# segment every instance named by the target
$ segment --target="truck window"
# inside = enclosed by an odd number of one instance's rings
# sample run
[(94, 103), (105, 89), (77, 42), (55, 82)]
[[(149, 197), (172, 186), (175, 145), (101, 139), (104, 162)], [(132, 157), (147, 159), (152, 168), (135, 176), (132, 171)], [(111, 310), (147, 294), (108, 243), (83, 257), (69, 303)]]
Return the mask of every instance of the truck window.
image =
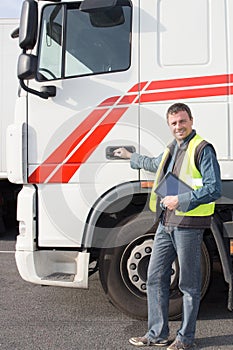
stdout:
[(42, 18), (39, 49), (38, 56), (38, 69), (37, 78), (39, 81), (68, 78), (78, 76), (106, 73), (127, 70), (130, 65), (131, 39), (131, 14), (132, 10), (129, 1), (121, 1), (119, 5), (107, 10), (98, 11), (93, 13), (83, 12), (79, 10), (80, 2), (58, 5), (49, 5), (44, 7)]

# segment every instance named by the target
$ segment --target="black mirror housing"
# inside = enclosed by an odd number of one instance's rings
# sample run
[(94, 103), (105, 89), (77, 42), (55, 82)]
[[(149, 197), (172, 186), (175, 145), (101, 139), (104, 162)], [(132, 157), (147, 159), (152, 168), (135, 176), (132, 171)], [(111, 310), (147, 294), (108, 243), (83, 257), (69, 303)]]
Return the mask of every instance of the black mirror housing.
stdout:
[(37, 38), (38, 16), (38, 8), (37, 3), (33, 0), (24, 0), (22, 7), (20, 23), (19, 34), (19, 46), (24, 50), (29, 50), (33, 49), (36, 43)]
[(117, 0), (84, 0), (80, 5), (80, 10), (86, 12), (90, 13), (103, 10), (104, 9), (108, 9), (113, 7), (116, 6), (117, 2)]
[(19, 38), (19, 27), (17, 27), (11, 34), (11, 38), (14, 39)]
[(18, 72), (17, 70), (18, 78), (21, 80), (29, 80), (35, 78), (37, 66), (37, 58), (35, 55), (22, 53), (19, 57), (18, 62)]

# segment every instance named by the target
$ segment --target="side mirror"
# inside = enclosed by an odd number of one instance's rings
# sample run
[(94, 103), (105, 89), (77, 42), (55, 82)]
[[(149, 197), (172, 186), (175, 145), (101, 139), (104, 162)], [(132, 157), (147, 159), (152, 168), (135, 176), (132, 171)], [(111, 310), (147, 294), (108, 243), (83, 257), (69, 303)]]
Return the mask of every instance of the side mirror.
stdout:
[(37, 3), (33, 0), (24, 0), (22, 7), (20, 23), (19, 32), (19, 46), (24, 50), (29, 50), (33, 49), (36, 43), (37, 38), (38, 16), (38, 8)]
[(30, 54), (23, 53), (19, 56), (18, 63), (18, 77), (20, 84), (21, 87), (26, 91), (30, 93), (40, 97), (44, 99), (48, 99), (50, 97), (55, 97), (56, 95), (56, 87), (54, 86), (43, 86), (41, 87), (41, 91), (37, 91), (28, 87), (24, 82), (24, 80), (29, 80), (35, 78), (35, 76), (37, 68), (37, 56)]
[(117, 2), (117, 0), (84, 0), (80, 5), (80, 10), (86, 12), (90, 13), (93, 12), (100, 11), (105, 9), (109, 9), (116, 6)]
[(17, 66), (18, 72), (17, 70), (18, 78), (21, 80), (27, 80), (32, 79), (35, 77), (37, 66), (37, 57), (33, 55), (29, 54), (23, 53), (19, 56), (18, 63), (18, 68)]
[(111, 27), (124, 24), (125, 20), (123, 12), (121, 7), (115, 7), (102, 11), (92, 12), (89, 14), (91, 23), (94, 27)]
[(95, 27), (111, 27), (123, 24), (125, 20), (123, 12), (121, 6), (116, 6), (117, 4), (117, 0), (84, 0), (80, 5), (80, 9), (81, 11), (89, 13), (91, 24)]

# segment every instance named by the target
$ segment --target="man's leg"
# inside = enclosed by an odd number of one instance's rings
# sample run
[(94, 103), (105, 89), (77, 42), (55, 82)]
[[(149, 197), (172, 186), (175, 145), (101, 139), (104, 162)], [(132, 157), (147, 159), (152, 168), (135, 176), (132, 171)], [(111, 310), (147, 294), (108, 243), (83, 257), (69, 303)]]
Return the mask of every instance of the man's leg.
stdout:
[(203, 237), (203, 230), (195, 229), (180, 229), (175, 228), (172, 234), (177, 252), (180, 270), (179, 287), (183, 294), (183, 315), (181, 327), (177, 334), (177, 339), (186, 344), (192, 344), (194, 339), (196, 327), (196, 321), (199, 309), (201, 289), (201, 245)]
[(176, 252), (174, 248), (170, 233), (167, 228), (160, 224), (156, 233), (148, 270), (147, 290), (148, 306), (148, 330), (146, 337), (151, 341), (158, 339), (167, 339), (169, 334), (168, 319), (169, 295), (169, 291), (172, 268), (172, 264), (176, 257)]

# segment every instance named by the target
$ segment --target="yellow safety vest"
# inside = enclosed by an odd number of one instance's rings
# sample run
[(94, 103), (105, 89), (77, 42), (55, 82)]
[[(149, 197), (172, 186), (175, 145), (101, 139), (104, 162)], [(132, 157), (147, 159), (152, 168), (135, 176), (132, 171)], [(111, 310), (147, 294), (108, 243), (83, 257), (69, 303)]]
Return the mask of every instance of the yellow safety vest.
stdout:
[[(196, 147), (204, 140), (199, 135), (195, 135), (190, 141), (183, 160), (180, 171), (179, 178), (189, 185), (195, 190), (202, 187), (203, 185), (202, 181), (202, 177), (200, 173), (195, 164), (195, 153)], [(187, 212), (183, 212), (176, 210), (174, 215), (181, 216), (211, 216), (214, 212), (215, 204), (216, 203), (212, 202), (207, 204), (202, 204), (195, 208)], [(163, 170), (166, 161), (170, 151), (168, 147), (164, 151), (161, 162), (156, 173), (156, 177), (154, 183), (151, 193), (149, 206), (152, 212), (156, 212), (156, 208), (157, 196), (154, 190), (158, 184), (158, 179), (160, 179), (162, 170)]]

